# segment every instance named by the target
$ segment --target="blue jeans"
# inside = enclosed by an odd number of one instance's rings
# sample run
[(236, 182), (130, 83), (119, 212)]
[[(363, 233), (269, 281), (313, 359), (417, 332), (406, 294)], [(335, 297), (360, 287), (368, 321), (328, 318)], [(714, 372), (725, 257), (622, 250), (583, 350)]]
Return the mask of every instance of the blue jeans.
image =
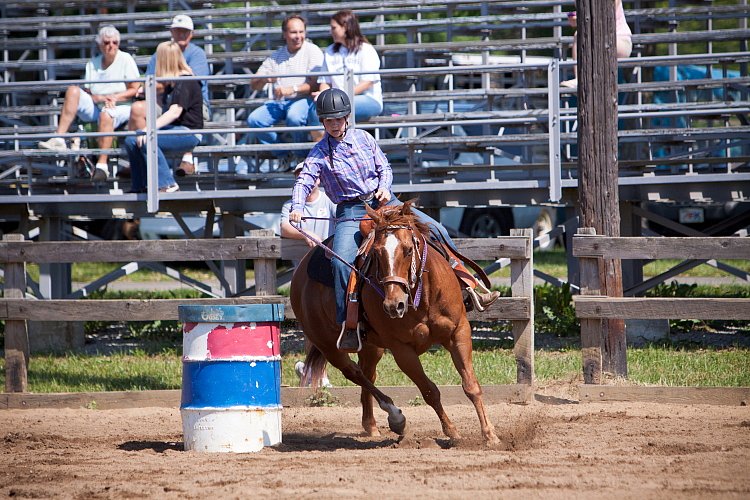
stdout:
[(383, 110), (383, 106), (382, 103), (366, 95), (357, 95), (354, 97), (355, 115), (355, 121), (358, 122), (364, 121), (374, 116), (380, 115)]
[[(200, 142), (194, 133), (177, 135), (158, 135), (158, 147), (157, 151), (158, 165), (158, 188), (164, 188), (176, 183), (171, 169), (165, 156), (165, 152), (172, 153), (181, 153), (192, 150)], [(136, 192), (145, 190), (147, 185), (147, 165), (146, 161), (147, 149), (146, 141), (139, 149), (136, 143), (136, 136), (128, 136), (125, 140), (123, 146), (127, 153), (131, 168), (131, 189)], [(165, 126), (160, 130), (181, 130), (190, 131), (186, 126)]]
[[(307, 126), (310, 114), (315, 112), (315, 106), (312, 98), (301, 98), (296, 100), (279, 100), (269, 101), (252, 111), (247, 119), (248, 126), (252, 128), (263, 128), (272, 127), (277, 121), (285, 119), (287, 126)], [(274, 144), (278, 142), (278, 136), (277, 132), (251, 132), (247, 135), (249, 140), (256, 138), (260, 144)], [(292, 132), (293, 142), (307, 142), (307, 132)]]
[[(353, 264), (356, 258), (357, 251), (363, 239), (362, 235), (359, 230), (359, 220), (367, 215), (366, 210), (362, 201), (357, 200), (356, 202), (343, 202), (338, 204), (336, 214), (337, 221), (334, 232), (334, 238), (333, 251), (349, 264)], [(332, 261), (334, 280), (334, 287), (336, 303), (336, 319), (339, 324), (344, 323), (346, 318), (346, 291), (351, 269), (339, 259), (334, 257)], [(450, 245), (455, 246), (445, 228), (433, 219), (419, 210), (412, 208), (418, 219), (427, 224), (442, 235)], [(387, 206), (399, 206), (404, 204), (392, 194)], [(377, 200), (373, 199), (369, 204), (375, 209)]]

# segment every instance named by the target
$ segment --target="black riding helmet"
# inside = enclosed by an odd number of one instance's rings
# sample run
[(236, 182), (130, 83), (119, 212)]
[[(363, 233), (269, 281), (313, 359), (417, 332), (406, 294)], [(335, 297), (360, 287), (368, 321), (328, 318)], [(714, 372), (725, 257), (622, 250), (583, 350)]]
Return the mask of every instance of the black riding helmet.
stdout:
[(351, 114), (351, 105), (348, 95), (340, 89), (336, 88), (329, 88), (320, 93), (316, 102), (316, 108), (317, 114), (320, 119), (331, 118), (340, 118)]

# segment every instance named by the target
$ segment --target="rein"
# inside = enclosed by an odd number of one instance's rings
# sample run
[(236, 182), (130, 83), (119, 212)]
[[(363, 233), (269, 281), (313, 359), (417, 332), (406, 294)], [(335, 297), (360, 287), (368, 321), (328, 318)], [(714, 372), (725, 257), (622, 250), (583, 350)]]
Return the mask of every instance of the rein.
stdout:
[[(358, 275), (379, 294), (381, 298), (385, 298), (384, 292), (367, 276), (354, 266), (348, 263), (347, 261), (337, 254), (331, 249), (327, 247), (303, 229), (300, 224), (294, 227), (309, 240), (313, 242), (317, 246), (322, 248), (323, 250), (339, 260)], [(309, 217), (305, 217), (305, 219), (309, 219)]]

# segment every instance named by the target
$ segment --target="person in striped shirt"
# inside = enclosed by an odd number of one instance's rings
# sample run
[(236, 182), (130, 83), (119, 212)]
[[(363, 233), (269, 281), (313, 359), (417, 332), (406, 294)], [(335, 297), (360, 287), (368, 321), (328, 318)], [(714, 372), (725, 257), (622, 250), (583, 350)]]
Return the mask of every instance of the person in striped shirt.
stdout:
[[(390, 192), (393, 178), (391, 167), (384, 153), (370, 134), (360, 129), (348, 127), (347, 120), (351, 112), (350, 100), (345, 91), (331, 87), (320, 94), (316, 102), (317, 113), (325, 129), (325, 135), (313, 148), (308, 155), (294, 185), (289, 221), (295, 223), (302, 222), (305, 200), (319, 180), (327, 195), (337, 206), (333, 251), (347, 263), (332, 258), (336, 304), (336, 321), (341, 324), (339, 349), (355, 353), (361, 345), (357, 332), (345, 329), (346, 309), (346, 292), (350, 271), (349, 265), (354, 263), (358, 248), (363, 239), (359, 229), (359, 220), (366, 215), (365, 203), (375, 208), (381, 205), (396, 206), (403, 204)], [(486, 290), (474, 291), (473, 287), (467, 287), (467, 292), (476, 308), (482, 311), (499, 297), (499, 292)], [(419, 219), (437, 231), (451, 247), (455, 248), (445, 228), (433, 219), (420, 211), (412, 209)]]
[[(247, 119), (248, 126), (252, 128), (271, 128), (278, 120), (285, 120), (289, 127), (307, 125), (310, 116), (315, 116), (313, 99), (310, 93), (318, 87), (313, 77), (301, 76), (319, 71), (323, 63), (323, 54), (320, 48), (306, 39), (306, 22), (301, 16), (294, 14), (287, 17), (282, 24), (282, 33), (286, 44), (272, 53), (262, 64), (256, 74), (264, 77), (250, 80), (252, 89), (258, 91), (268, 84), (272, 85), (273, 100), (268, 101), (251, 112)], [(250, 133), (247, 139), (255, 139), (261, 144), (274, 144), (278, 142), (278, 133), (271, 131)], [(306, 131), (292, 133), (293, 142), (306, 142), (307, 137)], [(290, 169), (295, 163), (293, 158), (286, 158), (283, 170)], [(282, 159), (287, 151), (278, 151), (275, 155)]]

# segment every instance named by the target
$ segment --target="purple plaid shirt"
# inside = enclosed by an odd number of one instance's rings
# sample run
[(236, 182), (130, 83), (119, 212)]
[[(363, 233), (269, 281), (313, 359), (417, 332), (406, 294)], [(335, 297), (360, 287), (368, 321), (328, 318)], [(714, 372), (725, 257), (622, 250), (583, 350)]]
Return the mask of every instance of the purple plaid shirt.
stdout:
[[(355, 128), (347, 129), (346, 135), (340, 143), (335, 140), (326, 133), (322, 140), (315, 145), (304, 162), (304, 166), (297, 179), (293, 190), (292, 211), (302, 211), (307, 196), (314, 186), (316, 180), (320, 177), (321, 185), (330, 199), (336, 204), (352, 200), (361, 195), (366, 195), (381, 189), (390, 189), (392, 181), (392, 170), (385, 155), (369, 133)], [(333, 168), (331, 168), (329, 143), (333, 151)]]

